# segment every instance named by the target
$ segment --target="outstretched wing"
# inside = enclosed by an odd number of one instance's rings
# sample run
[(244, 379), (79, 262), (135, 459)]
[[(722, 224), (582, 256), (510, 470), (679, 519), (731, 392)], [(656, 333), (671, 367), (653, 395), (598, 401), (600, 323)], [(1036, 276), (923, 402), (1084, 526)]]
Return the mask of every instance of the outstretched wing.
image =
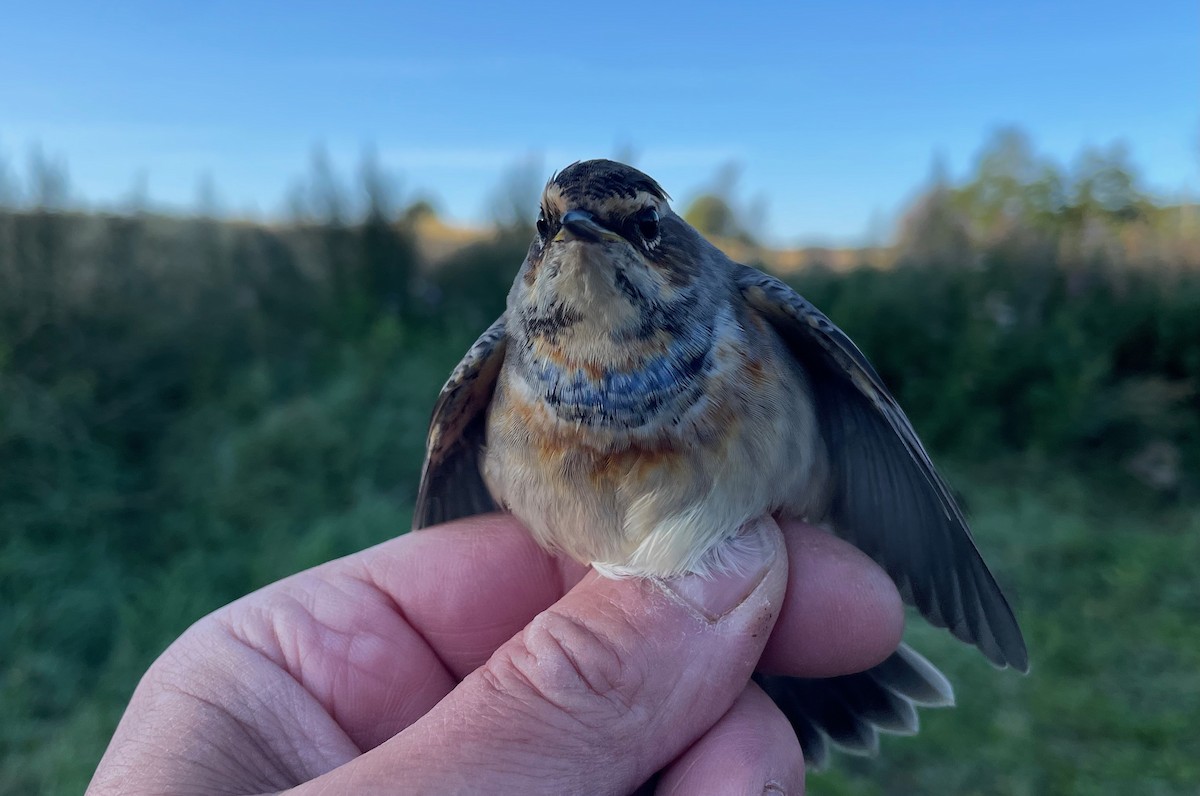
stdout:
[(735, 279), (749, 306), (767, 320), (811, 375), (823, 435), (831, 453), (834, 483), (830, 517), (837, 530), (883, 566), (893, 579), (905, 601), (916, 606), (925, 618), (979, 648), (994, 664), (1027, 671), (1028, 659), (1024, 640), (1009, 605), (974, 544), (965, 519), (944, 481), (936, 472), (908, 419), (863, 354), (830, 320), (786, 284), (755, 269), (739, 266)]
[(428, 434), (425, 459), (413, 517), (413, 530), (494, 510), (496, 506), (482, 478), (479, 459), (485, 437), (487, 408), (491, 400), (506, 350), (505, 316), (501, 315), (477, 340), (453, 372), (443, 388), (435, 405)]

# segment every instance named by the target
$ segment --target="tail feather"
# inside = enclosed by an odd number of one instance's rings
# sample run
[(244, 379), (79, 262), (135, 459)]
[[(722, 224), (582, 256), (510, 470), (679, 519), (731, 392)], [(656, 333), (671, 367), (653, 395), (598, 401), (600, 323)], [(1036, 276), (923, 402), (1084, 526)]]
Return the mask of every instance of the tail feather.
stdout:
[(897, 651), (882, 663), (865, 672), (882, 686), (908, 699), (915, 704), (927, 707), (950, 707), (956, 703), (951, 683), (933, 664), (906, 644), (901, 644)]
[(777, 704), (792, 724), (810, 767), (821, 768), (827, 764), (830, 744), (850, 754), (876, 755), (879, 733), (910, 734), (917, 732), (919, 724), (915, 705), (934, 707), (953, 705), (953, 692), (949, 682), (929, 661), (906, 645), (902, 646), (882, 663), (867, 671), (835, 678), (811, 679), (756, 674), (754, 679)]

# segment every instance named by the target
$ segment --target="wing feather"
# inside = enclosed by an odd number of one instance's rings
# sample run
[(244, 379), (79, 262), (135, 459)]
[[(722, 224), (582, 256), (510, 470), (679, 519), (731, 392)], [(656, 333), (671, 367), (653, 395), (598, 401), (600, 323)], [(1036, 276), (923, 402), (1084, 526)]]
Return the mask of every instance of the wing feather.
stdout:
[(440, 393), (434, 408), (429, 431), (421, 480), (413, 515), (414, 530), (460, 518), (493, 511), (496, 507), (481, 475), (480, 458), (485, 440), (487, 412), (506, 350), (505, 316), (501, 315), (476, 341), (453, 372)]
[(837, 530), (883, 566), (893, 578), (903, 598), (915, 607), (934, 625), (948, 628), (956, 637), (979, 648), (994, 664), (1028, 670), (1027, 650), (1012, 610), (977, 549), (961, 510), (921, 444), (911, 424), (870, 363), (847, 336), (824, 315), (783, 282), (754, 269), (740, 266), (735, 279), (748, 304), (773, 326), (796, 358), (811, 374), (822, 430), (834, 464), (833, 499), (829, 515)]

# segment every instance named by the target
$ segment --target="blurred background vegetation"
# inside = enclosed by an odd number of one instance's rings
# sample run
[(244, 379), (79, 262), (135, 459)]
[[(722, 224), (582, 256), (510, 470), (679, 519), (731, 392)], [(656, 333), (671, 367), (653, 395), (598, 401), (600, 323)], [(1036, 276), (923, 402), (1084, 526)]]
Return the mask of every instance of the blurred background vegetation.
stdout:
[[(292, 219), (274, 224), (219, 220), (203, 200), (192, 217), (156, 215), (133, 198), (120, 212), (73, 211), (65, 166), (36, 153), (22, 176), (0, 167), (0, 682), (0, 793), (82, 792), (139, 676), (164, 646), (204, 613), (282, 576), (401, 533), (408, 527), (428, 415), (437, 389), (470, 342), (499, 312), (529, 238), (541, 176), (519, 167), (496, 193), (496, 228), (483, 234), (449, 228), (428, 201), (402, 196), (369, 153), (353, 179), (335, 173), (320, 152), (290, 200)], [(1029, 678), (997, 672), (940, 634), (917, 630), (917, 641), (959, 684), (959, 708), (925, 714), (918, 739), (886, 739), (878, 761), (839, 758), (833, 771), (812, 777), (814, 793), (1196, 793), (1200, 785), (1200, 578), (1200, 207), (1159, 202), (1145, 193), (1129, 155), (1119, 148), (1083, 152), (1070, 168), (1043, 159), (1020, 132), (1006, 129), (984, 145), (972, 174), (951, 182), (935, 167), (889, 241), (859, 250), (769, 250), (756, 244), (755, 208), (741, 206), (727, 178), (683, 208), (690, 220), (740, 258), (777, 270), (847, 330), (879, 367), (963, 497), (985, 553), (1009, 591), (1027, 632), (1034, 666)]]

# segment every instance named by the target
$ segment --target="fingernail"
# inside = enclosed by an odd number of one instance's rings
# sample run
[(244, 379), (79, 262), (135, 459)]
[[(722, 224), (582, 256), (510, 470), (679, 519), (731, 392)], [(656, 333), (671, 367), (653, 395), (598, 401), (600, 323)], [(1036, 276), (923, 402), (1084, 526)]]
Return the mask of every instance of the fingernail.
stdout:
[(737, 536), (725, 541), (707, 556), (705, 573), (686, 575), (660, 581), (664, 589), (695, 609), (710, 622), (716, 622), (742, 604), (754, 591), (766, 575), (777, 552), (777, 546), (770, 532), (775, 524), (774, 520), (768, 517), (749, 522)]

